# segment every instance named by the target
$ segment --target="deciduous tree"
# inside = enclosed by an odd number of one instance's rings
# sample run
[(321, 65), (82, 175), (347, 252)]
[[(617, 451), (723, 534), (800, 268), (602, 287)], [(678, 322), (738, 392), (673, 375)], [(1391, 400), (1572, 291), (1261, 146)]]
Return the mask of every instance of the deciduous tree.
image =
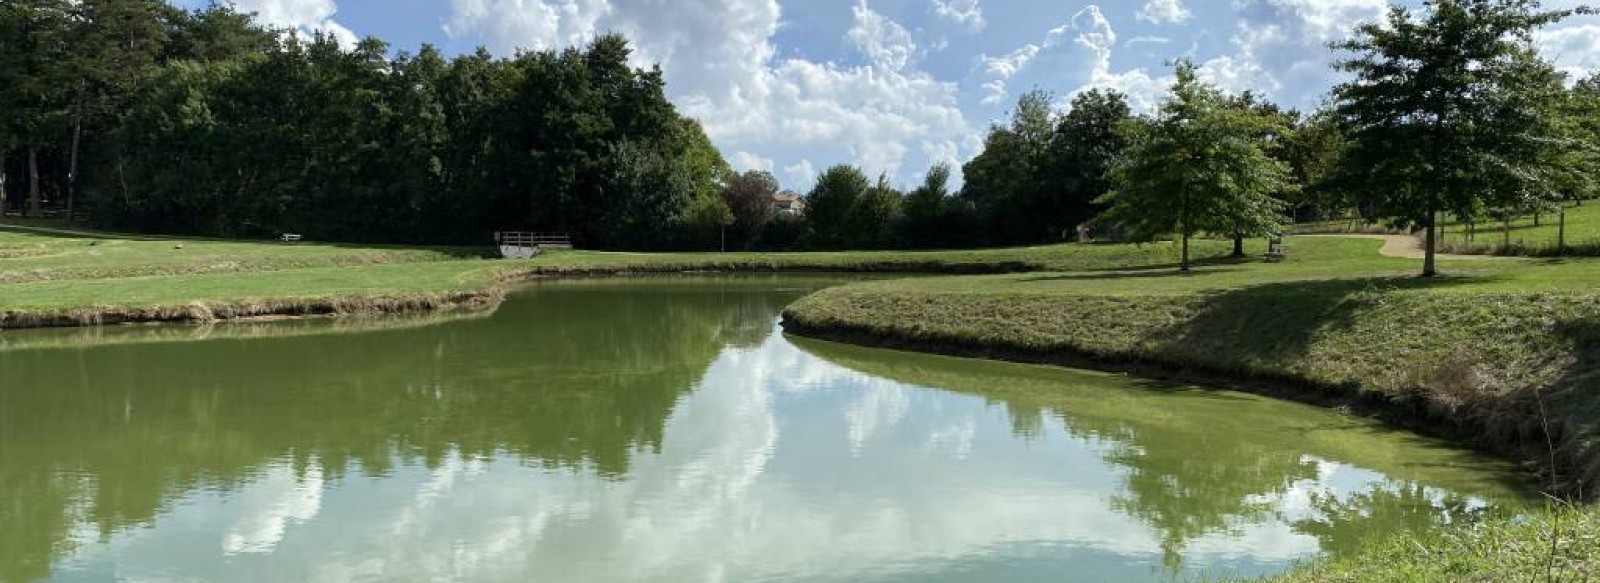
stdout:
[(1114, 190), (1100, 201), (1111, 207), (1099, 220), (1109, 223), (1134, 240), (1148, 241), (1169, 233), (1181, 239), (1181, 272), (1190, 271), (1189, 240), (1200, 233), (1260, 235), (1274, 232), (1282, 226), (1284, 204), (1271, 196), (1285, 189), (1289, 179), (1287, 166), (1267, 154), (1259, 137), (1264, 130), (1261, 117), (1231, 106), (1223, 92), (1198, 80), (1194, 64), (1180, 60), (1171, 96), (1161, 105), (1154, 121), (1139, 125), (1130, 150), (1113, 171)]
[(806, 197), (806, 212), (805, 217), (810, 245), (821, 248), (839, 248), (847, 245), (856, 236), (852, 231), (852, 216), (861, 200), (867, 197), (872, 184), (867, 177), (859, 168), (848, 165), (836, 165), (825, 170), (818, 177), (816, 183)]
[(1350, 144), (1340, 166), (1344, 184), (1357, 189), (1385, 216), (1426, 230), (1424, 277), (1436, 275), (1437, 217), (1442, 211), (1465, 217), (1477, 216), (1497, 199), (1522, 190), (1522, 180), (1548, 174), (1539, 167), (1555, 162), (1552, 158), (1527, 155), (1539, 149), (1536, 143), (1550, 138), (1547, 124), (1531, 123), (1536, 109), (1516, 102), (1517, 89), (1529, 81), (1527, 69), (1533, 31), (1572, 15), (1576, 10), (1543, 10), (1538, 0), (1434, 0), (1420, 16), (1403, 7), (1393, 7), (1384, 22), (1361, 24), (1352, 38), (1335, 46), (1354, 55), (1337, 66), (1355, 79), (1334, 89), (1338, 112), (1349, 130)]
[(770, 172), (753, 170), (731, 175), (722, 191), (722, 196), (735, 218), (729, 229), (734, 245), (743, 248), (750, 248), (761, 236), (764, 230), (774, 217), (774, 200), (782, 188), (778, 181)]

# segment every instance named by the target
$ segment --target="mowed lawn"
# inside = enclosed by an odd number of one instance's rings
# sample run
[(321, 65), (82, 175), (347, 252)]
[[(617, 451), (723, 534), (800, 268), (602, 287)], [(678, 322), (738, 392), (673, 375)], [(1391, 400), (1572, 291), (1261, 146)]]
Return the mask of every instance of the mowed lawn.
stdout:
[[(797, 270), (818, 271), (976, 272), (1130, 268), (1176, 262), (1174, 245), (1065, 245), (996, 250), (919, 252), (743, 253), (613, 253), (578, 251), (553, 252), (528, 262), (485, 259), (491, 248), (436, 248), (145, 238), (121, 236), (65, 236), (0, 230), (0, 311), (19, 312), (73, 311), (94, 308), (180, 306), (195, 303), (223, 303), (342, 298), (398, 297), (482, 290), (500, 283), (540, 274), (692, 270), (761, 271)], [(1223, 241), (1197, 245), (1199, 256), (1218, 257), (1227, 251)]]
[[(1509, 241), (1512, 245), (1532, 248), (1553, 247), (1557, 244), (1560, 227), (1557, 213), (1551, 212), (1540, 215), (1537, 219), (1533, 216), (1518, 218), (1510, 222)], [(1580, 206), (1568, 204), (1564, 206), (1566, 213), (1566, 244), (1572, 247), (1600, 246), (1600, 201), (1589, 201)], [(1472, 244), (1482, 246), (1500, 246), (1506, 242), (1505, 225), (1492, 219), (1482, 219), (1476, 223), (1474, 233), (1470, 233), (1466, 222), (1453, 220), (1445, 224), (1442, 234), (1442, 241), (1453, 244)]]
[[(1196, 240), (1193, 251), (1201, 266), (1191, 275), (1176, 275), (1177, 249), (1173, 243), (1068, 245), (988, 250), (916, 252), (740, 253), (653, 253), (555, 252), (530, 261), (484, 260), (489, 248), (436, 248), (48, 235), (0, 231), (0, 311), (33, 311), (343, 297), (384, 297), (480, 290), (505, 281), (538, 274), (683, 270), (764, 271), (784, 270), (947, 273), (1004, 272), (998, 275), (937, 278), (914, 283), (878, 282), (864, 285), (929, 291), (981, 293), (998, 290), (1027, 294), (1180, 294), (1294, 281), (1340, 279), (1392, 280), (1443, 291), (1582, 291), (1600, 281), (1600, 260), (1515, 260), (1443, 263), (1448, 278), (1428, 283), (1410, 281), (1420, 262), (1379, 256), (1379, 241), (1335, 238), (1291, 238), (1289, 261), (1272, 264), (1256, 258), (1227, 260), (1228, 241)], [(1264, 251), (1265, 242), (1251, 241), (1252, 254)]]
[[(1281, 263), (1268, 263), (1254, 257), (1241, 260), (1213, 258), (1204, 261), (1190, 274), (1178, 274), (1174, 266), (1165, 265), (924, 279), (913, 282), (882, 281), (859, 284), (856, 288), (919, 292), (1026, 295), (1177, 295), (1238, 289), (1275, 284), (1337, 280), (1363, 281), (1377, 288), (1402, 288), (1442, 293), (1525, 292), (1593, 292), (1600, 283), (1600, 259), (1508, 259), (1440, 261), (1443, 277), (1433, 280), (1420, 280), (1421, 260), (1383, 257), (1379, 252), (1383, 245), (1381, 240), (1334, 237), (1290, 237), (1287, 242), (1291, 258)], [(1250, 247), (1258, 250), (1266, 244), (1256, 240)]]
[(334, 267), (429, 262), (468, 258), (485, 251), (460, 248), (419, 248), (317, 244), (290, 244), (259, 242), (141, 238), (117, 236), (94, 237), (41, 234), (0, 230), (0, 283), (18, 283), (39, 281), (105, 279), (150, 276), (247, 273), (302, 268)]

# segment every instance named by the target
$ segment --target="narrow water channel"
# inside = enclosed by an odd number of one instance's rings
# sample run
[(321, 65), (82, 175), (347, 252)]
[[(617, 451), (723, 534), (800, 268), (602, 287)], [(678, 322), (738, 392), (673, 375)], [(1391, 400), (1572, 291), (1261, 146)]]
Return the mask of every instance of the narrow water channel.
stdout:
[(775, 325), (782, 306), (830, 280), (787, 277), (674, 278), (541, 282), (516, 295), (493, 314), (0, 333), (0, 581), (924, 582), (1136, 581), (1267, 574), (1322, 553), (1347, 552), (1367, 537), (1516, 509), (1523, 501), (1515, 468), (1428, 439), (1302, 405), (1104, 374), (904, 354), (787, 338)]

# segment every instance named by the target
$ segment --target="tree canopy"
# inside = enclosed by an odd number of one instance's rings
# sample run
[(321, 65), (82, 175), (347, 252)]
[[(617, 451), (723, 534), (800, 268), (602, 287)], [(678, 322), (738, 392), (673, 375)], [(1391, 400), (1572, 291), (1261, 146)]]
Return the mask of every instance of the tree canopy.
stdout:
[(1272, 196), (1290, 186), (1288, 166), (1267, 154), (1260, 136), (1281, 129), (1270, 119), (1233, 105), (1229, 97), (1216, 88), (1200, 81), (1193, 63), (1181, 60), (1176, 67), (1177, 80), (1153, 121), (1133, 125), (1134, 139), (1129, 151), (1113, 171), (1114, 190), (1100, 201), (1111, 208), (1099, 219), (1132, 240), (1149, 241), (1166, 234), (1176, 234), (1182, 245), (1180, 271), (1190, 271), (1189, 240), (1202, 232), (1251, 236), (1275, 233), (1284, 222), (1284, 203)]
[(964, 166), (965, 184), (960, 195), (975, 206), (984, 239), (993, 244), (1025, 244), (1071, 240), (1077, 227), (1095, 216), (1099, 210), (1093, 203), (1109, 189), (1109, 168), (1128, 145), (1120, 130), (1132, 114), (1124, 95), (1111, 91), (1091, 90), (1075, 96), (1065, 113), (1053, 112), (1050, 93), (1032, 90), (1020, 98), (1009, 124), (991, 126), (982, 152)]
[(1355, 78), (1335, 88), (1336, 110), (1348, 130), (1349, 144), (1340, 167), (1345, 176), (1341, 182), (1374, 204), (1378, 213), (1427, 230), (1425, 275), (1435, 275), (1436, 217), (1442, 211), (1465, 217), (1479, 216), (1487, 207), (1508, 204), (1515, 198), (1546, 197), (1559, 158), (1549, 153), (1559, 136), (1548, 116), (1560, 85), (1552, 68), (1533, 53), (1532, 33), (1539, 28), (1573, 15), (1574, 10), (1542, 10), (1537, 0), (1437, 0), (1420, 16), (1403, 7), (1392, 7), (1385, 22), (1364, 24), (1336, 48), (1355, 54), (1337, 66)]
[(666, 98), (661, 70), (633, 68), (627, 40), (605, 35), (582, 47), (532, 52), (501, 60), (482, 51), (448, 59), (432, 46), (398, 54), (373, 37), (350, 49), (321, 34), (310, 38), (258, 26), (224, 5), (186, 13), (157, 0), (21, 0), (0, 6), (1, 101), (8, 115), (0, 123), (0, 167), (9, 167), (8, 151), (25, 151), (29, 213), (45, 202), (71, 201), (78, 184), (85, 186), (81, 205), (99, 225), (120, 229), (236, 237), (263, 237), (291, 231), (322, 240), (440, 243), (479, 243), (500, 229), (568, 232), (581, 245), (600, 248), (665, 248), (702, 244), (690, 224), (705, 209), (692, 204), (717, 199), (731, 171), (698, 123), (679, 114)]

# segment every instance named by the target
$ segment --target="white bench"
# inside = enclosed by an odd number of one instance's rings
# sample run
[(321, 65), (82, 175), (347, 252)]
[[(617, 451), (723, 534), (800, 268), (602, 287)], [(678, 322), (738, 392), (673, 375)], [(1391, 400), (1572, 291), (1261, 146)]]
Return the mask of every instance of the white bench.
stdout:
[(301, 234), (285, 233), (279, 238), (285, 243), (294, 243), (301, 242), (303, 238)]

